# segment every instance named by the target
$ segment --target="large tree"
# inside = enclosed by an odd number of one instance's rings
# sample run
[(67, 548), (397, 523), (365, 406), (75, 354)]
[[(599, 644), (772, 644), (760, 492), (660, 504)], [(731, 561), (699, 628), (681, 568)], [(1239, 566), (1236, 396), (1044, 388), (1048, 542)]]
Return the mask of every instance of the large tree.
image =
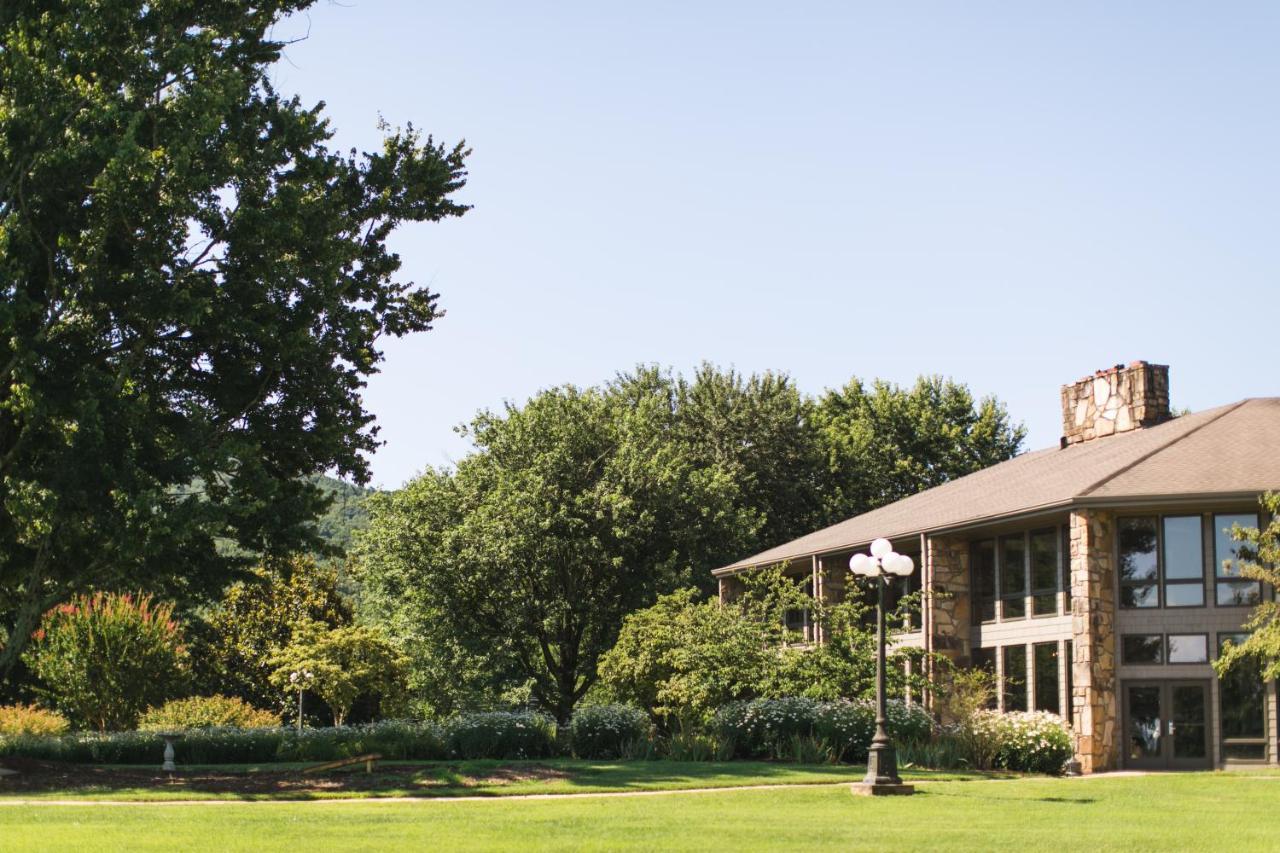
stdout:
[[(380, 150), (365, 154), (333, 152), (323, 110), (275, 92), (268, 75), (283, 46), (271, 34), (282, 17), (309, 7), (312, 0), (110, 0), (94, 3), (9, 0), (0, 9), (0, 487), (0, 679), (9, 672), (43, 611), (86, 587), (142, 586), (182, 598), (224, 585), (239, 553), (300, 551), (317, 544), (308, 522), (325, 506), (321, 491), (302, 477), (332, 469), (362, 481), (376, 437), (359, 392), (382, 358), (378, 338), (428, 329), (438, 312), (435, 295), (398, 278), (399, 260), (385, 242), (398, 224), (460, 215), (465, 208), (450, 198), (463, 184), (465, 149), (424, 140), (412, 128), (388, 133)], [(223, 537), (244, 550), (214, 549)]]
[(474, 650), (490, 649), (508, 654), (522, 676), (531, 680), (534, 701), (564, 723), (596, 678), (596, 659), (613, 644), (624, 615), (698, 576), (710, 555), (742, 531), (751, 532), (759, 519), (737, 506), (734, 481), (719, 467), (702, 465), (675, 436), (674, 387), (659, 374), (644, 373), (600, 389), (555, 388), (502, 412), (479, 414), (468, 429), (477, 449), (450, 474), (428, 473), (407, 488), (413, 500), (373, 500), (371, 528), (362, 536), (365, 583), (375, 590), (396, 589), (404, 604), (441, 621)]
[(913, 386), (905, 388), (879, 379), (868, 386), (855, 377), (841, 389), (825, 391), (817, 403), (814, 419), (827, 460), (829, 482), (825, 505), (825, 523), (834, 523), (1011, 458), (1020, 451), (1026, 428), (1012, 421), (1004, 405), (992, 396), (976, 400), (966, 385), (936, 376), (921, 376)]

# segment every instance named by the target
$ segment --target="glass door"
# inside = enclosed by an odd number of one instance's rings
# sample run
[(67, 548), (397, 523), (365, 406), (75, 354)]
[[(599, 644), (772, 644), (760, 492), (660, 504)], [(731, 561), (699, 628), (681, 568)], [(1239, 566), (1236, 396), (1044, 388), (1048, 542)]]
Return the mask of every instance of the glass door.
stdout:
[(1124, 686), (1124, 766), (1135, 769), (1198, 769), (1212, 766), (1209, 749), (1209, 683), (1200, 681), (1152, 681), (1148, 682), (1126, 682)]

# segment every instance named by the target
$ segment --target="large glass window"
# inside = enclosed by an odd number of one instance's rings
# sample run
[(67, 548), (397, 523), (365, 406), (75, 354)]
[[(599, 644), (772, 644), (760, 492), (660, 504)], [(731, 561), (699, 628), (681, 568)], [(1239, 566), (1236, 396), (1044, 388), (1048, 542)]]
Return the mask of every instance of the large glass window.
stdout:
[(1120, 585), (1120, 606), (1124, 608), (1159, 607), (1158, 583), (1157, 526), (1156, 517), (1132, 517), (1118, 519), (1118, 530)]
[[(1219, 715), (1221, 722), (1223, 759), (1265, 761), (1267, 757), (1266, 721), (1266, 689), (1256, 660), (1247, 658), (1238, 661), (1219, 681)], [(1219, 651), (1227, 642), (1240, 643), (1246, 638), (1246, 634), (1219, 634)]]
[(1170, 516), (1163, 519), (1163, 539), (1162, 546), (1165, 607), (1200, 606), (1204, 605), (1204, 580), (1202, 534), (1202, 520), (1200, 516)]
[(1163, 653), (1164, 639), (1161, 634), (1130, 634), (1122, 636), (1121, 642), (1122, 662), (1126, 664), (1160, 664), (1164, 662)]
[(1027, 662), (1026, 647), (1021, 644), (1002, 647), (1003, 667), (1004, 712), (1027, 710)]
[(1238, 550), (1241, 543), (1232, 539), (1231, 532), (1234, 524), (1243, 527), (1258, 527), (1258, 518), (1256, 514), (1222, 514), (1214, 516), (1216, 601), (1219, 606), (1255, 606), (1261, 599), (1261, 582), (1241, 578)]
[[(974, 668), (984, 670), (994, 678), (997, 674), (996, 655), (996, 648), (974, 648), (972, 655), (972, 663)], [(987, 707), (994, 710), (998, 707), (998, 698), (992, 693), (987, 703)]]
[(1003, 537), (1000, 541), (999, 592), (1002, 604), (1001, 619), (1014, 619), (1026, 617), (1027, 571), (1026, 539), (1021, 535)]
[(1059, 655), (1057, 642), (1036, 643), (1033, 648), (1035, 696), (1035, 709), (1059, 714), (1060, 710), (1059, 683)]
[(1171, 664), (1198, 664), (1209, 663), (1208, 636), (1205, 634), (1170, 634), (1167, 638), (1167, 661)]
[(971, 547), (971, 578), (973, 593), (972, 620), (975, 624), (996, 620), (996, 575), (995, 544), (993, 540), (981, 540), (973, 543)]
[(1059, 538), (1056, 529), (1033, 531), (1029, 537), (1031, 584), (1033, 616), (1058, 614), (1059, 558), (1057, 544)]

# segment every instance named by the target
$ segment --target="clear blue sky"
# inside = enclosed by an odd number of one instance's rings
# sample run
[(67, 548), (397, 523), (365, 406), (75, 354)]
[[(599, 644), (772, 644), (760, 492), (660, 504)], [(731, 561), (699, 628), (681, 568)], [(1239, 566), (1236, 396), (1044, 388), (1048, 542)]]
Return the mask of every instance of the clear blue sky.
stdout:
[(387, 344), (387, 363), (366, 394), (387, 443), (372, 461), (377, 485), (395, 487), (424, 466), (456, 461), (468, 448), (451, 430), (475, 412), (559, 383), (594, 384), (641, 361), (688, 370), (704, 359), (745, 371), (784, 370), (812, 393), (856, 375), (908, 383), (921, 373), (943, 373), (1002, 399), (1030, 429), (1029, 448), (1054, 444), (1060, 432), (1058, 386), (1106, 365), (1141, 358), (1171, 364), (1173, 404), (1197, 410), (1248, 396), (1276, 395), (1280, 177), (1280, 5), (1260, 3), (658, 3), (450, 3), (350, 0), (322, 4), (280, 28), (281, 36), (309, 32), (276, 71), (279, 88), (327, 103), (339, 147), (375, 147), (378, 115), (474, 146), (465, 200), (476, 208), (457, 222), (407, 227), (395, 239), (407, 276), (440, 292), (447, 315), (432, 332)]

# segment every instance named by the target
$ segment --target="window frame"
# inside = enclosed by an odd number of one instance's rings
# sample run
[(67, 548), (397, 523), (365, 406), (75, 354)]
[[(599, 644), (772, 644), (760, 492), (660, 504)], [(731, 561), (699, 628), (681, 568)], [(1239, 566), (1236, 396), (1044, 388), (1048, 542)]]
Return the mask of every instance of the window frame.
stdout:
[[(1223, 576), (1219, 574), (1223, 561), (1218, 554), (1219, 518), (1233, 516), (1253, 516), (1253, 527), (1260, 527), (1262, 520), (1259, 513), (1255, 510), (1243, 512), (1216, 512), (1211, 514), (1212, 534), (1214, 608), (1235, 609), (1255, 606), (1265, 600), (1265, 591), (1261, 581), (1254, 581), (1238, 576)], [(1233, 585), (1253, 584), (1257, 590), (1257, 600), (1251, 603), (1233, 604), (1220, 603), (1219, 590), (1224, 584)]]
[[(1019, 621), (1029, 618), (1028, 603), (1030, 596), (1030, 564), (1027, 531), (1017, 534), (1009, 534), (996, 537), (996, 576), (997, 582), (998, 618), (1000, 622), (1011, 621)], [(1005, 558), (1005, 543), (1019, 542), (1022, 553), (1022, 590), (1020, 594), (1005, 594), (1004, 588), (1006, 575)], [(1021, 601), (1022, 615), (1006, 616), (1006, 603), (1010, 601)]]
[[(1228, 738), (1225, 731), (1226, 716), (1223, 712), (1224, 685), (1222, 677), (1217, 677), (1217, 705), (1216, 709), (1219, 747), (1219, 758), (1222, 763), (1257, 765), (1268, 765), (1276, 747), (1272, 739), (1267, 682), (1262, 680), (1263, 693), (1262, 704), (1262, 736), (1253, 738)], [(1229, 742), (1233, 744), (1261, 745), (1263, 750), (1262, 758), (1249, 758), (1229, 757), (1226, 753)], [(1248, 632), (1240, 631), (1220, 631), (1215, 636), (1216, 641), (1215, 658), (1220, 656), (1224, 640), (1234, 640), (1248, 636)]]
[[(1121, 516), (1117, 518), (1115, 534), (1116, 542), (1117, 609), (1135, 612), (1159, 610), (1195, 610), (1209, 607), (1207, 576), (1205, 568), (1205, 540), (1204, 531), (1205, 519), (1203, 513), (1163, 513), (1157, 512)], [(1147, 581), (1136, 582), (1124, 580), (1120, 575), (1119, 567), (1121, 559), (1120, 527), (1123, 522), (1139, 519), (1154, 519), (1156, 572), (1154, 582), (1156, 593), (1155, 604), (1148, 606), (1125, 606), (1123, 593), (1126, 587), (1138, 587), (1147, 585)], [(1199, 522), (1199, 549), (1201, 602), (1197, 604), (1169, 604), (1167, 590), (1169, 586), (1195, 586), (1197, 581), (1190, 578), (1179, 578), (1171, 580), (1167, 577), (1167, 561), (1165, 553), (1167, 538), (1165, 531), (1166, 520), (1193, 518)], [(1216, 603), (1216, 587), (1215, 583), (1215, 607)]]
[[(1025, 551), (1027, 570), (1027, 596), (1030, 601), (1029, 618), (1047, 618), (1062, 615), (1063, 568), (1063, 556), (1061, 548), (1061, 535), (1058, 527), (1045, 527), (1026, 531)], [(1052, 588), (1034, 586), (1034, 574), (1032, 538), (1038, 534), (1047, 534), (1054, 551), (1054, 584)], [(1053, 595), (1053, 609), (1049, 612), (1039, 614), (1036, 610), (1036, 600), (1042, 597)]]
[[(1148, 633), (1121, 633), (1119, 647), (1121, 666), (1163, 666), (1167, 664), (1167, 651), (1165, 647), (1165, 634), (1156, 632)], [(1129, 659), (1125, 643), (1128, 638), (1157, 638), (1158, 641), (1155, 646), (1159, 653), (1160, 659), (1155, 661), (1133, 661)]]
[[(1020, 692), (1021, 698), (1021, 707), (1012, 710), (1021, 711), (1028, 711), (1031, 695), (1031, 687), (1029, 683), (1031, 672), (1031, 667), (1028, 658), (1028, 644), (1022, 643), (1012, 643), (999, 647), (1000, 670), (999, 677), (1001, 711), (1008, 714), (1011, 710), (1008, 699), (1010, 695), (1008, 669), (1007, 664), (1011, 656), (1017, 660), (1021, 660), (1022, 671)], [(1011, 655), (1011, 650), (1016, 650), (1021, 654)]]
[[(1063, 653), (1058, 640), (1031, 643), (1031, 655), (1032, 671), (1028, 679), (1035, 686), (1034, 693), (1034, 702), (1028, 701), (1029, 709), (1034, 704), (1034, 711), (1044, 711), (1062, 716), (1061, 678), (1062, 674), (1062, 659)], [(1038, 651), (1043, 648), (1048, 648), (1052, 650), (1052, 658), (1054, 663), (1053, 696), (1053, 708), (1043, 707), (1040, 687), (1041, 669)]]
[[(1210, 637), (1208, 632), (1197, 632), (1191, 631), (1187, 632), (1179, 631), (1164, 634), (1164, 650), (1163, 650), (1165, 665), (1172, 666), (1204, 666), (1210, 664), (1212, 660), (1212, 652), (1210, 644)], [(1174, 661), (1172, 653), (1172, 637), (1203, 637), (1205, 641), (1205, 659), (1194, 661)]]

